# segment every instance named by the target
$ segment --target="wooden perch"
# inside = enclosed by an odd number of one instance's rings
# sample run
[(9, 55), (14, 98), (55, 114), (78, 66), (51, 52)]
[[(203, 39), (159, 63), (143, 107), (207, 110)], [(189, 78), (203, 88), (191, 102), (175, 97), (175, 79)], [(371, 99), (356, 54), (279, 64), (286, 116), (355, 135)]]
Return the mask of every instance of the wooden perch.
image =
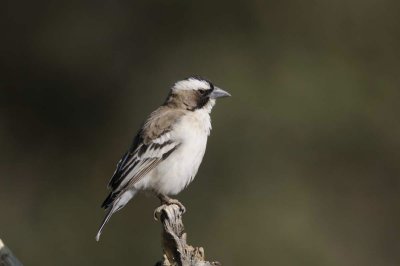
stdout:
[(164, 253), (163, 260), (158, 262), (155, 266), (209, 266), (222, 265), (218, 262), (211, 262), (205, 261), (204, 249), (201, 247), (194, 247), (187, 244), (187, 235), (184, 230), (182, 219), (183, 210), (179, 205), (175, 204), (166, 205), (164, 204), (156, 209), (155, 214), (156, 219), (162, 223), (162, 244)]
[(10, 249), (5, 246), (1, 239), (0, 240), (0, 266), (22, 266), (22, 264), (13, 254), (10, 250)]

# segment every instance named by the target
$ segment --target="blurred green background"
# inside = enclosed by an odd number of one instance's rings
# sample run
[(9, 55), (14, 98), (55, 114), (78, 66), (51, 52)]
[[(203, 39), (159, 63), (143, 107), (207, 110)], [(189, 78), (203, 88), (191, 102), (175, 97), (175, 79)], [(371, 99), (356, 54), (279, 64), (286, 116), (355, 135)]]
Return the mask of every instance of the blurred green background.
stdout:
[(319, 1), (108, 1), (4, 1), (0, 13), (1, 40), (0, 121), (0, 236), (25, 265), (152, 265), (161, 258), (160, 225), (151, 218), (158, 199), (140, 194), (110, 220), (99, 243), (93, 239), (103, 215), (100, 205), (107, 194), (106, 185), (118, 161), (145, 117), (165, 99), (169, 88), (175, 81), (194, 74), (203, 76), (232, 93), (233, 97), (219, 101), (212, 114), (213, 128), (205, 158), (195, 181), (177, 197), (189, 208), (184, 218), (190, 244), (205, 247), (207, 258), (221, 261), (225, 265), (300, 265), (309, 266), (400, 265), (400, 163), (400, 87), (400, 2), (387, 0)]

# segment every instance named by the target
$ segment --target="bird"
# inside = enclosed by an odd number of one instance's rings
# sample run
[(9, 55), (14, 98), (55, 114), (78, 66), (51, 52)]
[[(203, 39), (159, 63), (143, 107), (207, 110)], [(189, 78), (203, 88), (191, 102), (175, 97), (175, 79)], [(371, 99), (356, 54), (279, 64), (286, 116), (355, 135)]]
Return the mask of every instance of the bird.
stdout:
[(218, 98), (232, 96), (227, 92), (216, 86), (209, 80), (197, 76), (193, 76), (176, 82), (170, 89), (167, 97), (163, 104), (150, 114), (134, 138), (130, 147), (119, 161), (107, 187), (111, 190), (108, 196), (100, 206), (107, 211), (96, 236), (98, 242), (105, 226), (113, 214), (121, 209), (140, 191), (149, 191), (156, 194), (163, 204), (178, 204), (184, 213), (185, 208), (178, 200), (168, 197), (177, 194), (190, 184), (197, 173), (205, 152), (208, 138), (211, 130), (211, 121), (210, 114)]

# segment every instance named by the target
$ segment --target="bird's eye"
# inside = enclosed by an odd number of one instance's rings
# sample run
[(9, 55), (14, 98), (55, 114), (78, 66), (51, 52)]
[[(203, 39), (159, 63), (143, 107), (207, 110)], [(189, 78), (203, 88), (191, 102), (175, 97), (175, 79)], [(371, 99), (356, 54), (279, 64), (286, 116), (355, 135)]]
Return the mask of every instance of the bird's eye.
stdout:
[(206, 90), (202, 89), (199, 89), (198, 92), (203, 95), (206, 93)]

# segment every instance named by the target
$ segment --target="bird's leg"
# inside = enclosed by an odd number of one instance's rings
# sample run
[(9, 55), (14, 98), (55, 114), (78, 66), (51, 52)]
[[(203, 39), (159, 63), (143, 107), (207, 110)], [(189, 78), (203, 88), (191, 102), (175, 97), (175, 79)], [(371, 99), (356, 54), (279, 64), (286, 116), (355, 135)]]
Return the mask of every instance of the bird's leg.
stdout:
[(158, 207), (154, 212), (154, 216), (155, 220), (159, 220), (157, 218), (157, 213), (161, 212), (162, 208), (163, 210), (164, 205), (168, 205), (175, 204), (179, 206), (181, 212), (184, 213), (186, 212), (186, 209), (184, 205), (176, 199), (173, 199), (164, 194), (159, 193), (157, 196), (160, 200), (161, 202), (161, 206)]

